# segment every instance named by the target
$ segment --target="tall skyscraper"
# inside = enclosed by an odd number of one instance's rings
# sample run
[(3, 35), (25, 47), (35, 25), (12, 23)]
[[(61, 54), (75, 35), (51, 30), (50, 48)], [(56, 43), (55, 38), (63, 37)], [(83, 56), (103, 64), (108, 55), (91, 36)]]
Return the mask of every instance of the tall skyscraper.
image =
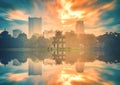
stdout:
[(76, 22), (76, 32), (78, 35), (83, 34), (84, 34), (84, 22), (79, 20), (79, 21)]
[(13, 37), (16, 38), (20, 35), (19, 34), (23, 33), (22, 32), (22, 31), (18, 29), (14, 29), (13, 32)]
[(42, 34), (41, 30), (42, 26), (42, 18), (33, 17), (29, 17), (29, 36), (31, 36), (36, 33), (38, 34)]

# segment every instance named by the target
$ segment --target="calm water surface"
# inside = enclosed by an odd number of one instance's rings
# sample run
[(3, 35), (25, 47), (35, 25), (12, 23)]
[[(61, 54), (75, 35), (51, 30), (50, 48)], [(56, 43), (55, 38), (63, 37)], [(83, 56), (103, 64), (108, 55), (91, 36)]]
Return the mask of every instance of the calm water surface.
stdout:
[(20, 52), (6, 51), (4, 52), (0, 52), (0, 85), (120, 85), (120, 66), (119, 61), (120, 59), (118, 55), (114, 56), (110, 54), (101, 53), (95, 52), (69, 52), (59, 53), (59, 55), (51, 52)]

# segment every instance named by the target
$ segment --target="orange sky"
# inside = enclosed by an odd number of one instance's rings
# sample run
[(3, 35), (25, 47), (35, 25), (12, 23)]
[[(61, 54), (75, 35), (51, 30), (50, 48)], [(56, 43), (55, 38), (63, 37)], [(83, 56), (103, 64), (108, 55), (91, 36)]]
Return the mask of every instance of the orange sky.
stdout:
[[(10, 10), (7, 15), (8, 15), (7, 21), (8, 20), (19, 20), (28, 21), (28, 18), (29, 16), (34, 17), (42, 17), (43, 21), (42, 22), (43, 26), (42, 24), (43, 31), (46, 30), (60, 30), (65, 31), (63, 32), (74, 30), (75, 32), (75, 25), (76, 21), (81, 20), (85, 21), (84, 22), (85, 28), (85, 32), (88, 33), (92, 33), (96, 35), (99, 35), (104, 33), (108, 31), (116, 31), (116, 30), (118, 27), (118, 25), (116, 25), (112, 26), (109, 30), (103, 25), (110, 23), (114, 21), (114, 18), (112, 17), (108, 19), (102, 20), (102, 16), (107, 12), (112, 10), (115, 9), (116, 1), (117, 0), (112, 0), (108, 2), (107, 2), (108, 0), (105, 2), (100, 2), (97, 0), (35, 0), (31, 3), (33, 4), (32, 12), (28, 13), (29, 10), (17, 9), (17, 8), (13, 10)], [(27, 33), (28, 31), (28, 24), (21, 25), (15, 24), (13, 24), (13, 28), (19, 28)]]

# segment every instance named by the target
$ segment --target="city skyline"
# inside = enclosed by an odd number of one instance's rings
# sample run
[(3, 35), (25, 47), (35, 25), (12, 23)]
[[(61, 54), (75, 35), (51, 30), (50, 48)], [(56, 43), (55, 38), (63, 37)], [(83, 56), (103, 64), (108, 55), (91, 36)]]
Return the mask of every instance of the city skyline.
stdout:
[[(0, 6), (1, 10), (0, 19), (0, 30), (3, 30), (5, 27), (8, 31), (11, 30), (18, 28), (27, 34), (28, 34), (28, 17), (42, 17), (43, 21), (43, 30), (47, 30), (48, 31), (52, 30), (55, 31), (55, 30), (70, 31), (72, 30), (75, 31), (75, 25), (76, 21), (80, 20), (84, 21), (85, 31), (85, 32), (90, 34), (92, 33), (96, 35), (100, 35), (103, 34), (108, 31), (108, 32), (112, 31), (113, 32), (119, 32), (120, 23), (119, 22), (119, 16), (120, 12), (119, 11), (120, 7), (119, 5), (120, 1), (118, 0), (105, 0), (107, 1), (99, 0), (91, 0), (93, 1), (87, 0), (81, 0), (83, 1), (75, 0), (34, 0), (29, 0), (31, 1), (24, 0), (18, 1), (14, 0), (8, 1), (10, 0), (3, 1), (5, 0), (1, 0)], [(17, 3), (17, 5), (13, 3), (13, 2)]]

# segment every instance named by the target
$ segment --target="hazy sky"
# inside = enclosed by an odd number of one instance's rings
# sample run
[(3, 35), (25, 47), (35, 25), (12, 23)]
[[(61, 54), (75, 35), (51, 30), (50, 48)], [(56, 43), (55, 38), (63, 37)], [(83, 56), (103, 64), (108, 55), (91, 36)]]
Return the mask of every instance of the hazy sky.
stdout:
[(108, 32), (113, 31), (119, 32), (120, 31), (119, 27), (120, 29), (120, 0), (0, 0), (0, 28), (2, 31), (5, 27), (7, 30), (16, 29), (20, 29), (27, 33), (28, 31), (28, 18), (29, 16), (34, 17), (42, 17), (42, 26), (43, 30), (62, 30), (66, 31), (75, 30), (75, 22), (78, 20), (83, 20), (85, 24), (85, 32), (88, 33), (94, 33), (95, 35), (99, 35), (108, 31)]

